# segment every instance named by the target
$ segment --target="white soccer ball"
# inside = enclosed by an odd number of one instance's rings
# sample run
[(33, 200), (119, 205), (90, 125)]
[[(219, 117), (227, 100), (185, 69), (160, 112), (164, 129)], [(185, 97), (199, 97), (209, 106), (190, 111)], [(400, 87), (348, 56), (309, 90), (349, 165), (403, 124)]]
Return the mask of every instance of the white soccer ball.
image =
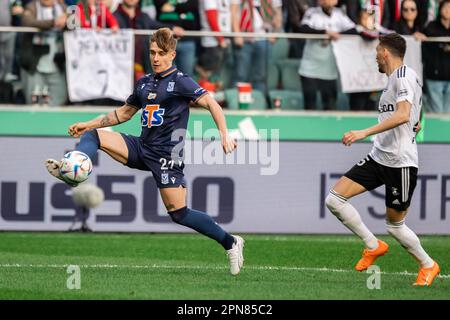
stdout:
[(72, 189), (73, 191), (72, 198), (75, 204), (82, 207), (87, 208), (94, 208), (101, 204), (104, 200), (104, 193), (102, 189), (92, 184), (86, 183)]
[(93, 166), (91, 160), (88, 155), (82, 152), (78, 151), (72, 151), (65, 154), (61, 161), (59, 170), (63, 179), (70, 182), (80, 183), (84, 181), (88, 178), (92, 171)]

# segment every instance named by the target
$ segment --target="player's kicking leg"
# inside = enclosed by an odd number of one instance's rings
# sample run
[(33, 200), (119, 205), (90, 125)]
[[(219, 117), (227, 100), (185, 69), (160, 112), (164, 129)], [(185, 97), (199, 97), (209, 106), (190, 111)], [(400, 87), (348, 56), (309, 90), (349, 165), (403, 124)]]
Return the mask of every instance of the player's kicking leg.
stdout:
[(405, 219), (407, 210), (401, 211), (391, 208), (387, 208), (387, 230), (391, 236), (392, 236), (419, 262), (420, 266), (417, 278), (414, 285), (419, 286), (430, 286), (440, 271), (440, 267), (426, 252), (422, 247), (419, 239), (413, 231), (405, 225)]
[[(114, 159), (122, 163), (126, 163), (128, 158), (128, 148), (121, 134), (116, 132), (112, 132), (104, 130), (91, 130), (84, 133), (81, 137), (78, 145), (75, 150), (83, 152), (89, 156), (92, 160), (99, 148), (109, 154)], [(50, 174), (60, 180), (74, 187), (77, 187), (78, 183), (69, 182), (64, 180), (61, 175), (59, 170), (61, 162), (54, 159), (47, 159), (45, 162), (45, 166)]]
[(378, 257), (384, 255), (388, 250), (388, 245), (374, 236), (362, 221), (359, 212), (347, 201), (351, 198), (366, 191), (366, 190), (363, 186), (344, 176), (343, 175), (330, 192), (326, 199), (326, 205), (331, 212), (349, 229), (363, 241), (366, 247), (363, 251), (362, 257), (355, 266), (356, 271), (361, 271), (366, 270), (369, 266), (373, 264)]
[(207, 214), (203, 212), (188, 208), (186, 205), (186, 188), (180, 187), (176, 188), (160, 188), (161, 196), (171, 218), (175, 222), (190, 228), (204, 235), (217, 241), (226, 250), (229, 261), (231, 275), (238, 275), (244, 263), (243, 249), (245, 240), (241, 237), (236, 235), (231, 235), (224, 230)]

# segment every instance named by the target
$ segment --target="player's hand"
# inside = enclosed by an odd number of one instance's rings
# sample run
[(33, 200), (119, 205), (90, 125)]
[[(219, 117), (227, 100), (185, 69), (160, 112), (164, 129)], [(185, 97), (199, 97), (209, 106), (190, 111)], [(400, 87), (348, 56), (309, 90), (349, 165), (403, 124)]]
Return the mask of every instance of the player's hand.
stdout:
[(231, 153), (233, 150), (237, 148), (237, 143), (236, 139), (232, 137), (227, 133), (225, 134), (221, 134), (221, 141), (223, 149), (225, 153), (226, 154)]
[(78, 122), (80, 123), (76, 123), (70, 126), (68, 131), (69, 135), (70, 135), (76, 138), (80, 137), (82, 134), (89, 130), (87, 123), (83, 122)]
[(350, 131), (344, 134), (343, 139), (342, 137), (342, 142), (344, 145), (349, 146), (355, 142), (359, 140), (362, 140), (366, 138), (367, 136), (365, 130), (353, 130), (355, 131)]

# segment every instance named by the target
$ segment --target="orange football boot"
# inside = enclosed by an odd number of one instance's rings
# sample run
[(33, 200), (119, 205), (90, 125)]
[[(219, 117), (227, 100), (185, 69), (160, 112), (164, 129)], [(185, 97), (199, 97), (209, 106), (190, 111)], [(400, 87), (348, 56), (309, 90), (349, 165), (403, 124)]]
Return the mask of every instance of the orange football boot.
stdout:
[(433, 267), (429, 268), (420, 268), (419, 271), (416, 281), (413, 285), (416, 286), (429, 286), (431, 285), (433, 281), (440, 272), (440, 268), (438, 264), (434, 261)]
[(378, 240), (378, 246), (377, 248), (372, 250), (366, 249), (364, 249), (362, 257), (358, 262), (354, 268), (358, 271), (363, 271), (373, 264), (378, 257), (383, 255), (388, 252), (388, 244), (380, 240)]

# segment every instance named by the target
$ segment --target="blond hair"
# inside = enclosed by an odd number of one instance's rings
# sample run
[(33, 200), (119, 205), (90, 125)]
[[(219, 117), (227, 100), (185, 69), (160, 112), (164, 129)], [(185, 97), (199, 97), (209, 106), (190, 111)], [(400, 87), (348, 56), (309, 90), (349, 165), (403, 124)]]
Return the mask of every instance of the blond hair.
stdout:
[(172, 31), (168, 28), (160, 28), (154, 33), (153, 34), (150, 40), (150, 43), (155, 42), (156, 42), (157, 46), (165, 52), (168, 52), (172, 50), (175, 51), (177, 45), (177, 41), (174, 37)]

